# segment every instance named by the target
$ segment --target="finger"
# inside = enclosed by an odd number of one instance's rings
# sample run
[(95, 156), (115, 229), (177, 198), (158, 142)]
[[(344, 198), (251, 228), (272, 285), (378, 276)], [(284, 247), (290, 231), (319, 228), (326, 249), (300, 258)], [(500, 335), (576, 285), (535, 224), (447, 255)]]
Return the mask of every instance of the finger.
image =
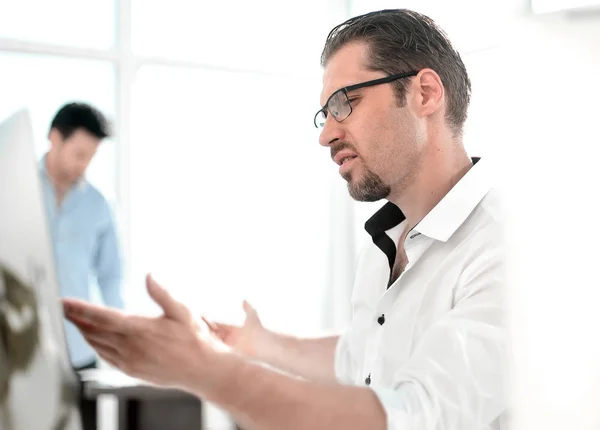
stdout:
[(254, 313), (256, 312), (254, 308), (251, 306), (247, 300), (244, 300), (243, 303), (243, 307), (244, 311), (248, 314), (249, 313)]
[(119, 356), (123, 356), (121, 352), (126, 345), (125, 337), (119, 334), (115, 333), (106, 332), (102, 333), (94, 332), (84, 332), (83, 335), (86, 340), (91, 346), (96, 347), (100, 347), (109, 349)]
[(207, 319), (206, 317), (202, 316), (202, 319), (206, 324), (210, 330), (211, 331), (215, 333), (218, 333), (219, 329), (219, 326), (215, 323)]
[(93, 332), (102, 331), (102, 329), (97, 326), (90, 323), (84, 320), (81, 320), (76, 317), (72, 316), (69, 316), (65, 315), (66, 318), (72, 323), (83, 333), (84, 332)]
[(234, 326), (226, 324), (213, 322), (209, 320), (204, 317), (202, 317), (202, 318), (212, 332), (221, 338), (227, 335), (234, 327)]
[(254, 318), (258, 318), (258, 316), (257, 312), (254, 307), (252, 307), (245, 299), (243, 302), (243, 308), (246, 314), (247, 318), (251, 317)]
[(127, 374), (132, 374), (132, 364), (127, 361), (124, 354), (120, 349), (116, 348), (109, 342), (107, 342), (105, 338), (96, 336), (84, 336), (87, 342), (88, 342), (101, 358), (114, 367)]
[(151, 297), (163, 310), (166, 316), (172, 319), (183, 322), (189, 325), (193, 320), (190, 312), (187, 307), (173, 298), (167, 290), (162, 287), (148, 274), (146, 280), (148, 292)]
[(74, 323), (89, 326), (95, 326), (106, 330), (115, 331), (120, 331), (123, 325), (124, 315), (118, 310), (96, 305), (91, 303), (76, 299), (68, 298), (62, 300), (65, 317)]
[(91, 347), (99, 353), (102, 351), (110, 354), (113, 358), (121, 360), (122, 356), (118, 349), (104, 339), (93, 336), (84, 336), (84, 339), (88, 342)]
[(121, 359), (123, 354), (119, 352), (118, 347), (114, 346), (114, 341), (107, 340), (107, 335), (102, 335), (95, 333), (83, 333), (84, 338), (98, 353), (102, 352), (108, 355), (114, 359)]

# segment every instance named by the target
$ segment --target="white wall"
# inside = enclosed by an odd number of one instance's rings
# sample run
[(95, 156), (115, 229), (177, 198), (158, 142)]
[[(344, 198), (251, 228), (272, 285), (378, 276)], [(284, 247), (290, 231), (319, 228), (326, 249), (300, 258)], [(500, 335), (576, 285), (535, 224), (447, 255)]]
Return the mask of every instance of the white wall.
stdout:
[(534, 17), (516, 16), (512, 26), (506, 28), (507, 39), (496, 49), (469, 56), (467, 60), (474, 86), (474, 97), (470, 121), (469, 142), (477, 146), (481, 140), (497, 156), (503, 177), (511, 228), (508, 236), (511, 241), (513, 334), (516, 363), (514, 400), (517, 406), (517, 429), (543, 428), (548, 429), (596, 429), (600, 427), (600, 410), (597, 393), (600, 386), (600, 321), (597, 267), (599, 254), (595, 246), (600, 238), (598, 200), (600, 136), (598, 129), (600, 114), (600, 17), (582, 15), (576, 18), (556, 15)]
[(598, 253), (595, 246), (600, 238), (598, 198), (600, 137), (598, 131), (600, 88), (600, 19), (566, 19), (555, 16), (537, 20), (533, 25), (522, 27), (514, 43), (515, 51), (505, 65), (516, 70), (509, 81), (513, 89), (503, 105), (511, 107), (503, 117), (505, 125), (514, 124), (513, 133), (503, 133), (508, 158), (513, 158), (513, 168), (507, 169), (507, 178), (516, 178), (507, 187), (516, 210), (513, 214), (514, 265), (513, 294), (515, 355), (517, 359), (516, 400), (520, 406), (518, 417), (519, 429), (543, 428), (548, 429), (596, 429), (600, 427), (600, 411), (597, 392), (600, 385), (600, 321), (597, 267)]

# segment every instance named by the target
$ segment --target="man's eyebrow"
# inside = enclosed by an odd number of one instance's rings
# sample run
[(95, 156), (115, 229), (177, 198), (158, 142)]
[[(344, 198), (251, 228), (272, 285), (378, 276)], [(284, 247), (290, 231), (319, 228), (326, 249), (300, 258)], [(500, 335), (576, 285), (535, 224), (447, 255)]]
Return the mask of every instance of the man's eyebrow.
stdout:
[[(361, 88), (356, 88), (347, 90), (347, 93), (352, 93), (366, 89), (368, 87), (359, 87)], [(352, 85), (348, 86), (349, 87)], [(345, 88), (347, 88), (346, 86)]]

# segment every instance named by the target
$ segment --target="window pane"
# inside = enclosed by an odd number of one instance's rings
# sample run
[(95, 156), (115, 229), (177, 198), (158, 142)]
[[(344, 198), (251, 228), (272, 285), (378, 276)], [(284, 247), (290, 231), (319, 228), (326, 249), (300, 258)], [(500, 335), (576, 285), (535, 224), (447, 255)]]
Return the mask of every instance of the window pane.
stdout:
[(329, 179), (336, 171), (328, 150), (319, 146), (312, 118), (318, 107), (320, 80), (297, 80), (254, 75), (173, 69), (152, 66), (141, 69), (134, 90), (131, 160), (131, 236), (134, 295), (128, 302), (140, 307), (149, 306), (140, 302), (144, 296), (143, 275), (150, 271), (193, 310), (226, 319), (242, 317), (241, 300), (247, 298), (258, 307), (265, 322), (277, 321), (278, 329), (297, 329), (299, 320), (304, 322), (302, 328), (316, 328), (320, 318), (301, 318), (309, 310), (320, 315), (326, 283), (325, 268), (328, 264)]
[[(141, 0), (132, 0), (132, 36), (133, 48), (136, 53), (154, 56), (200, 61), (204, 63), (249, 69), (278, 70), (298, 73), (308, 70), (319, 70), (319, 57), (326, 37), (331, 27), (341, 19), (343, 11), (329, 5), (333, 1), (309, 0), (294, 3), (294, 7), (290, 7), (289, 3), (278, 0), (234, 0), (209, 2), (194, 0), (172, 0), (168, 2), (156, 2)], [(156, 30), (160, 22), (160, 31)]]
[(5, 37), (22, 40), (88, 48), (107, 49), (111, 47), (114, 41), (115, 25), (115, 1), (109, 0), (6, 0), (0, 2), (0, 37)]
[[(0, 117), (6, 117), (16, 110), (24, 108), (29, 109), (33, 124), (37, 155), (41, 157), (48, 149), (47, 134), (52, 118), (61, 105), (72, 100), (84, 101), (93, 104), (110, 118), (114, 117), (115, 101), (114, 67), (110, 63), (84, 60), (9, 53), (0, 53), (0, 68), (2, 75), (0, 82)], [(101, 146), (88, 171), (88, 178), (112, 201), (115, 196), (115, 145), (111, 140), (107, 140)]]

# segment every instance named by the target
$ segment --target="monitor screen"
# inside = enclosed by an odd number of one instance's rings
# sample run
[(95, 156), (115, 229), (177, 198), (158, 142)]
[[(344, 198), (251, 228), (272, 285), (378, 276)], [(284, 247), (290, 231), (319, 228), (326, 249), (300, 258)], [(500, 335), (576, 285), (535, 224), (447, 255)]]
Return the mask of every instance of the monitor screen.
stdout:
[(71, 366), (64, 334), (63, 317), (54, 262), (53, 249), (46, 217), (29, 116), (26, 111), (21, 111), (0, 123), (0, 430), (80, 430), (81, 424), (78, 407), (79, 382)]

